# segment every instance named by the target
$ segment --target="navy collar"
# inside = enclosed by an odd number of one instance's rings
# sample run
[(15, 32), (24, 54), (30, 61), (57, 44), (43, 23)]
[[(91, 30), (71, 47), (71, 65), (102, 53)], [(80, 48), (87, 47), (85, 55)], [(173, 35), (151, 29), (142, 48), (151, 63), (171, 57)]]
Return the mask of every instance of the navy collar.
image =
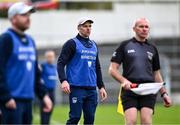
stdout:
[(7, 29), (12, 32), (18, 36), (18, 37), (22, 38), (26, 36), (25, 34), (21, 34), (17, 33), (14, 29), (11, 28)]
[(79, 33), (76, 37), (81, 41), (83, 41), (87, 42), (91, 39), (87, 38), (82, 37)]
[(76, 37), (85, 47), (90, 48), (91, 48), (93, 44), (91, 40), (89, 38), (85, 38), (81, 36), (80, 35), (79, 33)]
[(19, 40), (22, 40), (20, 41), (24, 44), (28, 44), (28, 40), (25, 34), (21, 34), (17, 33), (14, 29), (10, 28), (8, 30), (13, 33), (17, 36)]

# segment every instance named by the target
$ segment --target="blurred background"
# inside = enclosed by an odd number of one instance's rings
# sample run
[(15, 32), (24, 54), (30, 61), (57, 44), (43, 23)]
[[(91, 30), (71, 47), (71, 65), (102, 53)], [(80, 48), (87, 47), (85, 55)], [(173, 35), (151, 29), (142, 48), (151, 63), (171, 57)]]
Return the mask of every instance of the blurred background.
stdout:
[[(40, 62), (44, 60), (44, 52), (49, 49), (56, 51), (57, 59), (63, 44), (69, 39), (77, 35), (77, 22), (79, 18), (88, 16), (94, 20), (91, 37), (93, 39), (97, 42), (99, 48), (101, 65), (104, 82), (108, 93), (108, 98), (105, 104), (110, 104), (114, 106), (112, 110), (116, 110), (117, 100), (119, 89), (119, 84), (108, 75), (108, 69), (110, 62), (111, 55), (118, 46), (120, 42), (133, 36), (132, 26), (135, 19), (141, 17), (147, 18), (150, 22), (150, 35), (149, 37), (159, 50), (161, 62), (161, 70), (168, 90), (172, 98), (174, 106), (178, 106), (171, 109), (176, 113), (171, 114), (167, 112), (168, 117), (175, 118), (171, 121), (169, 121), (163, 116), (165, 121), (157, 121), (157, 123), (172, 123), (176, 124), (180, 123), (177, 113), (180, 113), (180, 39), (180, 0), (22, 0), (30, 4), (33, 4), (37, 8), (38, 12), (32, 15), (32, 23), (31, 27), (27, 32), (32, 35), (36, 42)], [(10, 25), (7, 18), (7, 8), (13, 3), (21, 0), (0, 0), (0, 34), (7, 29)], [(57, 106), (67, 104), (68, 100), (67, 96), (62, 93), (59, 89), (59, 84), (57, 84), (56, 99)], [(162, 102), (161, 98), (158, 95), (158, 103)], [(66, 117), (68, 110), (65, 105)], [(117, 124), (122, 122), (113, 122)], [(98, 115), (96, 119), (100, 119)], [(55, 109), (54, 112), (58, 114)], [(113, 123), (112, 120), (109, 124)], [(56, 119), (55, 116), (52, 117)], [(101, 106), (102, 110), (103, 106)]]

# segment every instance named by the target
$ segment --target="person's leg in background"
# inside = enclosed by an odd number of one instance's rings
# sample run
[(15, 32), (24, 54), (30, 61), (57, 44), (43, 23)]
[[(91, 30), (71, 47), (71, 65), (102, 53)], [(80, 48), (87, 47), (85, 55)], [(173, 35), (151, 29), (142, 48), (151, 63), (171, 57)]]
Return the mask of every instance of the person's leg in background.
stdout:
[(69, 96), (69, 102), (70, 106), (69, 119), (67, 121), (66, 125), (77, 125), (81, 117), (83, 103), (83, 99), (85, 95), (85, 90), (78, 88), (71, 88), (71, 92)]
[(49, 90), (49, 94), (48, 92), (50, 98), (53, 103), (53, 106), (51, 111), (49, 112), (44, 112), (43, 109), (44, 105), (42, 101), (41, 103), (40, 106), (40, 110), (41, 114), (40, 112), (41, 120), (41, 125), (47, 124), (46, 125), (50, 124), (50, 121), (54, 106), (55, 102), (55, 97), (54, 90)]
[(47, 124), (48, 125), (50, 121), (51, 112), (44, 112), (43, 110), (44, 104), (45, 103), (41, 102), (40, 107), (40, 112), (41, 122), (40, 120), (41, 125)]
[(84, 121), (84, 125), (93, 125), (94, 123), (96, 108), (98, 103), (97, 92), (96, 90), (86, 90), (86, 97), (83, 104)]

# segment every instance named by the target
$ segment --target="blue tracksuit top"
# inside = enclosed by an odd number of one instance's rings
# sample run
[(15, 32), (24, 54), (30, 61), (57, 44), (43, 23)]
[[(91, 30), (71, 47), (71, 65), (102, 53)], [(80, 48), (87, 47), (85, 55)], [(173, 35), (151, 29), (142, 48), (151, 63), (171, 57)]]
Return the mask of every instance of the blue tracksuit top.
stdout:
[(41, 77), (43, 82), (48, 89), (54, 89), (56, 85), (57, 79), (56, 66), (54, 64), (50, 64), (46, 62), (45, 62), (41, 64), (42, 72), (41, 73)]
[(34, 92), (35, 74), (35, 65), (36, 55), (34, 42), (31, 38), (30, 36), (26, 35), (26, 39), (29, 41), (28, 45), (23, 45), (19, 38), (13, 32), (9, 30), (6, 32), (9, 33), (11, 35), (13, 44), (14, 45), (11, 56), (10, 57), (5, 68), (6, 68), (5, 73), (6, 81), (8, 88), (9, 91), (13, 98), (21, 98), (32, 99), (34, 96)]
[(97, 83), (96, 69), (96, 65), (97, 49), (96, 45), (93, 41), (89, 41), (93, 44), (91, 48), (88, 48), (83, 45), (77, 38), (72, 39), (75, 41), (76, 47), (76, 51), (73, 58), (71, 60), (67, 65), (66, 73), (67, 75), (67, 79), (71, 86), (88, 86), (95, 87)]

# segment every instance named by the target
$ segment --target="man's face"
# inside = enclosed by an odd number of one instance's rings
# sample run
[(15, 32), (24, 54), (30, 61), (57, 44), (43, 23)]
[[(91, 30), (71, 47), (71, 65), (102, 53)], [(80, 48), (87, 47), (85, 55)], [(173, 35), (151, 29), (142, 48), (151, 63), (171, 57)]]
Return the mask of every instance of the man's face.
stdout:
[(30, 13), (28, 12), (29, 13), (19, 15), (19, 14), (14, 16), (12, 19), (12, 24), (17, 28), (22, 31), (24, 31), (30, 27)]
[(92, 27), (91, 22), (86, 22), (83, 24), (78, 26), (79, 33), (84, 37), (89, 37), (91, 33), (91, 25)]
[(142, 19), (140, 20), (139, 20), (136, 22), (134, 27), (133, 28), (133, 29), (137, 36), (141, 39), (146, 39), (148, 37), (149, 31), (149, 24), (147, 20)]
[(55, 60), (55, 53), (52, 51), (48, 51), (47, 53), (46, 51), (45, 57), (47, 61), (49, 64), (53, 64)]

